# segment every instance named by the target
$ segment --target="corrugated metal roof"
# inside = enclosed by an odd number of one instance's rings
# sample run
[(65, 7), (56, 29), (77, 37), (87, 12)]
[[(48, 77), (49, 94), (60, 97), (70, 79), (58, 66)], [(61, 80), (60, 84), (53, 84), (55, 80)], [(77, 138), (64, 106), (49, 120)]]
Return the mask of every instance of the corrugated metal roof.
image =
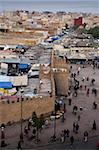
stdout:
[(0, 82), (10, 82), (10, 77), (5, 75), (0, 75)]
[(14, 64), (20, 63), (20, 59), (10, 58), (11, 59), (6, 58), (4, 59), (0, 59), (0, 62), (7, 63), (14, 63), (12, 64), (16, 63)]
[(29, 62), (29, 61), (30, 60), (26, 59), (21, 58), (23, 59), (15, 58), (2, 58), (4, 59), (0, 59), (0, 63), (3, 62), (3, 63), (7, 63), (10, 64), (8, 63), (15, 64), (21, 64), (19, 63), (25, 64)]

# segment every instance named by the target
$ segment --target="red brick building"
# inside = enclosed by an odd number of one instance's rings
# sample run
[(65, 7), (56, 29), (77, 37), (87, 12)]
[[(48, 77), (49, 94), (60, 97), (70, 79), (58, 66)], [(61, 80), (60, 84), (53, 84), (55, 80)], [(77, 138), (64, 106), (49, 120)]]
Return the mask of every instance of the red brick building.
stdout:
[(74, 19), (74, 24), (75, 26), (79, 26), (83, 25), (83, 18), (81, 17), (77, 18)]

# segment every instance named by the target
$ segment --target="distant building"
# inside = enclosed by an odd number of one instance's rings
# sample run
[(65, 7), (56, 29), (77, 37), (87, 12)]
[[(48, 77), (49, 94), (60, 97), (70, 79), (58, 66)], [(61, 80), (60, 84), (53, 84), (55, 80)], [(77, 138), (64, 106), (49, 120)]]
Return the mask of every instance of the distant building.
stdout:
[(83, 18), (81, 17), (77, 18), (75, 18), (74, 21), (74, 26), (81, 26), (83, 23)]

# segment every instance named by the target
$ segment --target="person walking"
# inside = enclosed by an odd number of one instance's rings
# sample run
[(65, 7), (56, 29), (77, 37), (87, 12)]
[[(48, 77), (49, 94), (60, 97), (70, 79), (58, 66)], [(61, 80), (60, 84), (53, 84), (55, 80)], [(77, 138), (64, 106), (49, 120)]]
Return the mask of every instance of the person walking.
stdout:
[(76, 123), (74, 121), (73, 126), (73, 131), (75, 134), (76, 130)]
[(75, 105), (73, 108), (73, 114), (76, 115), (78, 110), (78, 107)]
[(34, 139), (36, 136), (36, 129), (34, 127), (32, 133)]
[(81, 68), (79, 66), (77, 70), (77, 75), (81, 74), (80, 73)]
[(19, 140), (17, 148), (17, 150), (22, 150), (21, 141)]
[(85, 143), (88, 142), (88, 132), (86, 130), (84, 133), (84, 141)]
[(69, 129), (67, 129), (66, 132), (67, 137), (69, 137), (70, 133)]
[(79, 65), (78, 70), (80, 73), (81, 68)]
[(85, 81), (85, 77), (83, 77), (82, 80), (83, 83)]
[(63, 130), (62, 129), (61, 138), (61, 143), (64, 143), (65, 141), (65, 135)]
[(91, 85), (94, 85), (95, 81), (94, 77), (91, 81)]
[(88, 78), (87, 76), (86, 81), (89, 81), (89, 77)]
[(70, 142), (72, 148), (74, 141), (74, 137), (72, 136), (70, 138)]
[(74, 80), (76, 77), (76, 73), (74, 73)]
[(70, 66), (70, 73), (72, 70), (72, 66)]
[(62, 114), (62, 117), (61, 120), (63, 124), (65, 120), (64, 113), (64, 111)]
[(5, 143), (5, 126), (1, 125), (1, 147), (4, 147), (8, 145)]
[(87, 87), (85, 84), (85, 92)]
[(97, 105), (95, 101), (93, 103), (93, 109), (97, 109)]
[(94, 94), (96, 98), (97, 96), (97, 89), (94, 89)]
[(5, 132), (4, 127), (1, 127), (1, 139), (5, 139)]
[(24, 130), (24, 132), (27, 137), (28, 135), (28, 129), (25, 125)]
[(94, 120), (92, 129), (95, 130), (96, 130), (96, 121)]
[(76, 89), (74, 92), (74, 96), (77, 97), (78, 94)]
[(72, 99), (70, 98), (67, 100), (69, 101), (69, 105), (71, 105)]
[(75, 127), (75, 133), (78, 134), (79, 127), (78, 122)]
[(89, 94), (90, 90), (88, 87), (86, 94), (86, 96), (90, 97), (89, 96)]
[(64, 103), (63, 109), (65, 110), (63, 110), (65, 114), (66, 112), (66, 103)]
[(79, 88), (81, 91), (83, 87), (81, 84)]
[(65, 141), (67, 136), (66, 129), (64, 129), (63, 133), (64, 131), (64, 141)]
[(28, 121), (28, 130), (30, 130), (31, 126), (32, 128), (33, 122), (31, 118), (30, 118)]

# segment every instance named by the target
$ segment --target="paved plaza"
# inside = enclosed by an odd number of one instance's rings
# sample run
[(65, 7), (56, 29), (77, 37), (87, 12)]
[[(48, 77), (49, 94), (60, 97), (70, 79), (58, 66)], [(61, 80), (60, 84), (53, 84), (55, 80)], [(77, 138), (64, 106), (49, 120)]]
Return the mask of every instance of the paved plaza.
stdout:
[[(81, 67), (80, 74), (75, 78), (80, 81), (80, 85), (82, 85), (82, 90), (81, 88), (78, 92), (78, 96), (76, 97), (73, 96), (71, 105), (72, 106), (68, 105), (68, 99), (65, 98), (64, 101), (66, 103), (66, 107), (65, 120), (63, 123), (61, 120), (61, 118), (56, 120), (56, 137), (59, 138), (60, 136), (61, 131), (65, 129), (69, 129), (70, 131), (70, 135), (73, 135), (76, 142), (77, 141), (82, 141), (83, 139), (83, 132), (87, 130), (89, 134), (89, 137), (95, 137), (99, 135), (99, 118), (98, 113), (99, 115), (99, 70), (97, 67), (95, 70), (89, 65), (84, 68), (80, 66)], [(35, 148), (36, 149), (35, 147), (42, 146), (50, 144), (53, 144), (48, 142), (51, 136), (53, 135), (54, 131), (54, 126), (53, 122), (50, 122), (50, 124), (48, 128), (45, 128), (39, 133), (40, 141), (37, 145), (36, 142), (32, 140), (30, 141), (26, 138), (28, 137), (24, 137), (23, 149)], [(6, 138), (6, 143), (10, 144), (5, 148), (3, 149), (16, 149), (19, 138), (20, 132), (20, 123), (19, 123), (8, 126), (7, 126), (5, 130)], [(79, 127), (79, 129), (78, 134), (73, 133), (73, 122), (77, 122), (78, 121)], [(77, 115), (75, 115), (72, 113), (74, 104), (75, 105), (79, 108), (78, 109)], [(77, 67), (78, 69), (79, 65), (73, 65), (72, 72), (75, 73), (77, 72)], [(92, 128), (93, 123), (94, 119), (96, 121), (96, 125), (97, 127), (96, 131), (93, 131)], [(86, 96), (86, 91), (84, 87), (86, 84), (87, 86), (87, 90), (88, 88), (90, 89), (89, 94), (89, 96)], [(97, 96), (96, 98), (94, 94), (92, 94), (92, 89), (95, 88), (97, 89)], [(93, 109), (93, 105), (92, 105), (94, 101), (97, 103), (97, 109)], [(91, 79), (94, 78), (95, 80), (95, 84), (93, 85), (91, 85)], [(69, 143), (69, 139), (66, 139), (66, 142), (64, 143), (68, 144)], [(84, 82), (82, 81), (83, 77), (85, 77), (85, 81)], [(80, 115), (80, 120), (79, 122), (78, 119), (78, 115)], [(82, 109), (84, 110), (80, 111), (80, 107), (84, 108)], [(87, 77), (89, 77), (89, 81), (86, 80)], [(61, 141), (56, 141), (56, 143), (59, 143)], [(27, 124), (25, 121), (24, 125)], [(31, 130), (30, 133), (28, 134), (31, 134)]]

